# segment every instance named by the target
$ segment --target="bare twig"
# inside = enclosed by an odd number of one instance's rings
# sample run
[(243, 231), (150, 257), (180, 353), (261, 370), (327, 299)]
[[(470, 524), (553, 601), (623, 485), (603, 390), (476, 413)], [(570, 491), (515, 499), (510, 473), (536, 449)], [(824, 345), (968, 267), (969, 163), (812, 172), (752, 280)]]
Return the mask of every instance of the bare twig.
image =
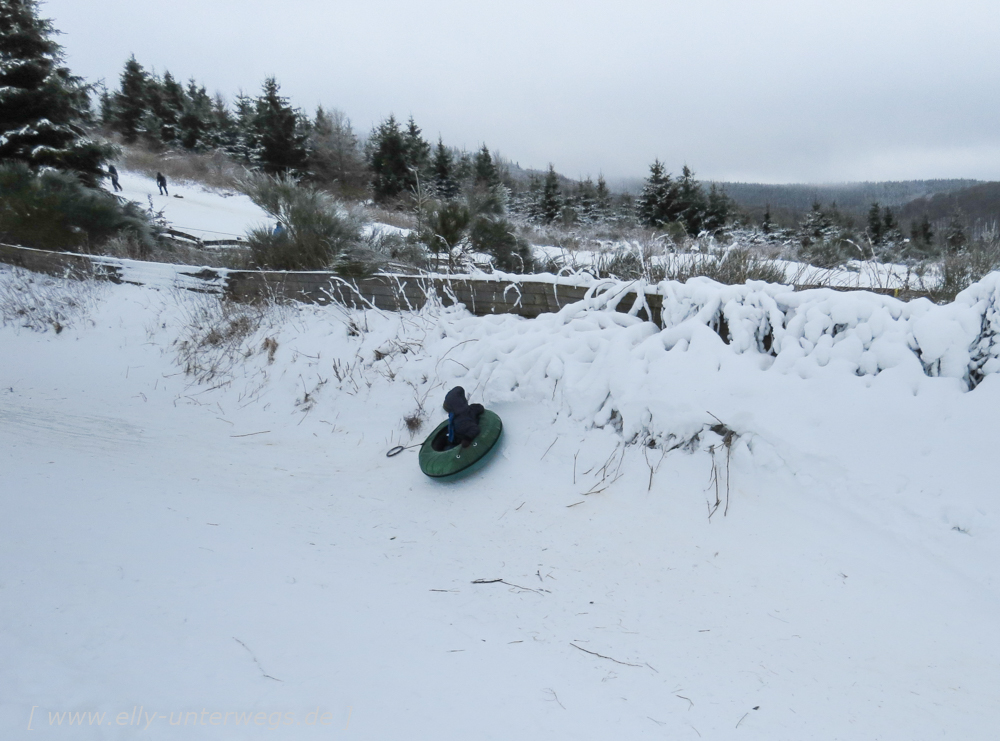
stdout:
[(556, 693), (553, 689), (549, 688), (545, 688), (544, 692), (545, 691), (551, 694), (554, 701), (561, 707), (565, 710), (566, 709), (559, 699)]
[(253, 653), (247, 646), (247, 645), (237, 638), (233, 636), (233, 639), (247, 650), (254, 662), (261, 671), (263, 676), (272, 680), (281, 682), (281, 680), (266, 673)]
[(489, 580), (483, 579), (478, 579), (471, 582), (473, 584), (486, 584), (501, 583), (514, 588), (539, 594), (549, 590), (539, 590), (528, 588), (508, 582), (502, 579), (493, 579)]
[(543, 456), (539, 459), (541, 460), (545, 459), (544, 458), (558, 440), (557, 436), (543, 454)]
[(623, 665), (641, 668), (643, 665), (639, 664), (635, 664), (618, 660), (612, 657), (606, 656), (583, 648), (571, 642), (570, 645), (586, 653)]
[(236, 435), (231, 435), (230, 438), (238, 438), (257, 435), (262, 434), (267, 434), (271, 431), (261, 431), (259, 432), (251, 433)]

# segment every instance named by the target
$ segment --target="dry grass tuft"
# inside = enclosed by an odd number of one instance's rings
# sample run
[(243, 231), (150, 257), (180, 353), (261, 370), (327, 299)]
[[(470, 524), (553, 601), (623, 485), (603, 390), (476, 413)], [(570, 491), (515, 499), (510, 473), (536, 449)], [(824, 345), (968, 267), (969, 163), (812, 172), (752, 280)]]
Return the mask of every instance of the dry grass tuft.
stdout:
[(102, 288), (99, 282), (90, 278), (81, 279), (57, 278), (28, 271), (20, 268), (3, 266), (0, 270), (0, 322), (40, 332), (52, 330), (57, 334), (77, 322), (87, 318), (100, 299)]

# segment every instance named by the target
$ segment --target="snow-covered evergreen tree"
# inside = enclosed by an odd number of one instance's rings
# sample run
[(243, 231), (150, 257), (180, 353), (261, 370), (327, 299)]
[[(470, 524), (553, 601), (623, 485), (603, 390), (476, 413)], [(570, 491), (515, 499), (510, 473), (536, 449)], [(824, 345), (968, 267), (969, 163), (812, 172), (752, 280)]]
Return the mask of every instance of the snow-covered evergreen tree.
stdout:
[(641, 224), (648, 227), (657, 228), (675, 220), (678, 215), (677, 202), (678, 198), (676, 185), (660, 161), (656, 159), (650, 166), (650, 174), (638, 199), (637, 208), (637, 214)]
[(554, 165), (550, 164), (540, 192), (540, 198), (537, 210), (540, 219), (546, 223), (550, 223), (559, 217), (563, 206), (558, 177), (554, 169)]
[(221, 93), (217, 93), (212, 100), (210, 122), (210, 147), (227, 151), (235, 144), (237, 135), (235, 120), (224, 97)]
[(235, 112), (232, 129), (223, 150), (242, 163), (248, 165), (252, 164), (252, 158), (257, 146), (258, 137), (255, 127), (255, 109), (254, 100), (241, 90), (237, 95), (234, 106)]
[(166, 70), (162, 80), (152, 75), (147, 84), (147, 115), (144, 127), (151, 138), (167, 146), (176, 143), (180, 137), (180, 120), (187, 105), (187, 101), (184, 89), (173, 77), (170, 72)]
[(407, 128), (403, 135), (405, 157), (408, 169), (415, 172), (408, 187), (415, 187), (417, 174), (422, 178), (429, 173), (431, 154), (431, 145), (423, 139), (421, 130), (411, 115), (408, 122)]
[(606, 220), (610, 217), (612, 208), (612, 197), (603, 174), (599, 174), (595, 190), (595, 217), (596, 221), (601, 222)]
[(95, 185), (103, 175), (103, 164), (113, 151), (111, 147), (97, 142), (87, 136), (85, 129), (91, 118), (88, 88), (63, 65), (62, 47), (51, 39), (56, 32), (49, 20), (39, 18), (38, 0), (0, 0), (0, 160), (16, 160), (24, 162), (35, 171), (44, 168), (54, 168), (75, 173), (88, 185)]
[(280, 87), (275, 78), (269, 77), (264, 82), (261, 95), (256, 99), (253, 123), (256, 135), (256, 147), (251, 156), (252, 161), (268, 174), (280, 174), (298, 171), (304, 168), (308, 155), (306, 144), (309, 131), (302, 115), (290, 106), (287, 99), (279, 95)]
[(458, 194), (459, 189), (455, 174), (454, 162), (450, 152), (444, 145), (442, 140), (439, 136), (439, 141), (436, 147), (431, 165), (431, 171), (435, 189), (439, 197), (446, 200), (454, 199)]
[(722, 229), (727, 223), (731, 206), (728, 196), (713, 183), (710, 188), (702, 227), (706, 232), (716, 233)]
[(112, 117), (110, 122), (111, 128), (122, 135), (126, 143), (134, 143), (144, 131), (143, 123), (147, 113), (148, 101), (148, 89), (150, 78), (133, 54), (126, 62), (120, 78), (120, 87), (112, 97)]
[(372, 186), (376, 201), (384, 201), (395, 198), (407, 190), (413, 180), (412, 173), (408, 170), (407, 149), (403, 135), (394, 116), (390, 115), (388, 119), (379, 124), (372, 133), (369, 143), (370, 149), (369, 161), (372, 172)]
[(696, 236), (703, 231), (707, 204), (704, 193), (693, 172), (688, 166), (684, 164), (681, 177), (676, 185), (677, 199), (676, 203), (677, 213), (677, 220), (682, 222), (690, 236)]
[(477, 151), (473, 158), (473, 177), (475, 185), (487, 188), (492, 188), (500, 184), (500, 180), (498, 172), (492, 157), (486, 144), (484, 143), (481, 149)]
[(877, 245), (881, 244), (883, 235), (883, 221), (879, 202), (874, 202), (870, 207), (867, 220), (867, 236), (873, 245)]
[(964, 214), (957, 208), (951, 217), (944, 235), (944, 241), (948, 252), (953, 253), (961, 251), (968, 243), (968, 237), (966, 232)]
[(206, 150), (212, 146), (215, 123), (213, 112), (213, 100), (208, 95), (204, 86), (198, 86), (194, 79), (190, 79), (183, 100), (183, 108), (178, 119), (177, 130), (177, 140), (185, 149), (200, 151)]
[(934, 249), (934, 242), (935, 232), (927, 214), (925, 213), (920, 222), (915, 222), (911, 223), (909, 251), (915, 257), (925, 257), (932, 253)]

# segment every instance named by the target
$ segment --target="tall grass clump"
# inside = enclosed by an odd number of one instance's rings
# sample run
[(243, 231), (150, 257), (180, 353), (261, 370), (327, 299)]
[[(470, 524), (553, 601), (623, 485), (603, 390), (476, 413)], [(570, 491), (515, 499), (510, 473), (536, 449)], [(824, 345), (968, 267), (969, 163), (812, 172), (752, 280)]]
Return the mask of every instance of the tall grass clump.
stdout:
[(734, 285), (752, 281), (763, 281), (771, 283), (786, 283), (785, 272), (781, 264), (750, 247), (742, 246), (732, 246), (707, 252), (665, 253), (661, 247), (648, 241), (623, 246), (596, 254), (591, 269), (595, 277), (628, 280), (644, 279), (649, 282), (668, 280), (684, 282), (693, 277), (707, 277), (720, 283)]
[(156, 229), (147, 215), (137, 204), (120, 199), (102, 190), (87, 187), (71, 174), (50, 170), (37, 175), (23, 162), (0, 163), (0, 241), (36, 248), (59, 251), (94, 251), (101, 245), (115, 238), (126, 237), (133, 243), (136, 252), (148, 253), (156, 242)]
[(78, 321), (87, 319), (97, 305), (103, 289), (94, 279), (57, 278), (14, 267), (0, 267), (0, 324), (26, 328), (38, 332), (52, 330), (57, 334)]
[(952, 297), (993, 271), (1000, 270), (1000, 234), (994, 232), (987, 234), (962, 249), (945, 256), (941, 269), (942, 278), (940, 290), (945, 296)]
[(231, 190), (237, 180), (244, 172), (244, 168), (220, 151), (201, 153), (183, 151), (154, 149), (138, 144), (125, 144), (118, 135), (109, 134), (109, 138), (117, 143), (121, 152), (118, 163), (122, 169), (141, 173), (152, 179), (161, 171), (172, 182), (192, 182), (224, 190)]
[(745, 247), (731, 247), (718, 254), (700, 254), (680, 255), (678, 259), (665, 266), (663, 278), (683, 282), (693, 277), (704, 276), (723, 284), (732, 285), (740, 285), (750, 281), (762, 281), (770, 283), (785, 283), (787, 279), (783, 267), (775, 261), (763, 256), (753, 249)]
[(250, 173), (237, 181), (237, 188), (280, 224), (280, 228), (256, 227), (247, 233), (253, 266), (262, 269), (287, 270), (314, 270), (343, 267), (348, 269), (367, 251), (363, 244), (361, 220), (326, 192), (298, 183), (290, 177)]

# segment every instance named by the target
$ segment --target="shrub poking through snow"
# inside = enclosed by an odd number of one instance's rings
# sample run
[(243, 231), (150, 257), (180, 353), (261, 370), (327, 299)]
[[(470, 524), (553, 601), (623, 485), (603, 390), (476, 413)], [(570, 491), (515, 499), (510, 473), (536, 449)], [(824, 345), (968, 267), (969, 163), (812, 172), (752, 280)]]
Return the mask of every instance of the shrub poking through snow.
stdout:
[(278, 343), (273, 334), (258, 340), (261, 329), (282, 324), (282, 315), (278, 304), (240, 304), (213, 296), (196, 296), (181, 293), (179, 303), (184, 315), (184, 329), (176, 343), (178, 364), (183, 367), (186, 374), (191, 376), (199, 383), (214, 381), (228, 382), (239, 366), (258, 352), (266, 355), (268, 365), (273, 362)]
[(0, 282), (0, 322), (42, 332), (52, 330), (57, 334), (80, 319), (87, 317), (97, 300), (100, 288), (96, 281), (59, 279), (17, 268), (7, 268), (2, 272), (8, 272), (10, 277)]
[(513, 226), (507, 220), (483, 216), (478, 218), (472, 226), (469, 237), (473, 250), (491, 255), (496, 268), (507, 272), (526, 273), (532, 272), (533, 266), (531, 250), (526, 241), (515, 234)]
[(1000, 269), (1000, 235), (993, 233), (945, 257), (942, 266), (942, 275), (941, 292), (947, 296), (953, 296), (977, 282), (993, 271)]
[(134, 243), (136, 250), (144, 253), (151, 249), (155, 241), (155, 229), (145, 212), (135, 203), (120, 200), (103, 191), (85, 187), (74, 175), (50, 170), (36, 176), (26, 164), (15, 162), (0, 163), (0, 241), (36, 248), (60, 251), (89, 251), (117, 237), (126, 237)]
[(250, 230), (248, 236), (254, 267), (281, 270), (315, 270), (345, 266), (360, 266), (360, 270), (370, 269), (369, 263), (378, 263), (376, 252), (363, 248), (360, 220), (325, 191), (299, 184), (291, 177), (249, 174), (238, 182), (238, 188), (281, 225), (279, 229), (260, 227)]

